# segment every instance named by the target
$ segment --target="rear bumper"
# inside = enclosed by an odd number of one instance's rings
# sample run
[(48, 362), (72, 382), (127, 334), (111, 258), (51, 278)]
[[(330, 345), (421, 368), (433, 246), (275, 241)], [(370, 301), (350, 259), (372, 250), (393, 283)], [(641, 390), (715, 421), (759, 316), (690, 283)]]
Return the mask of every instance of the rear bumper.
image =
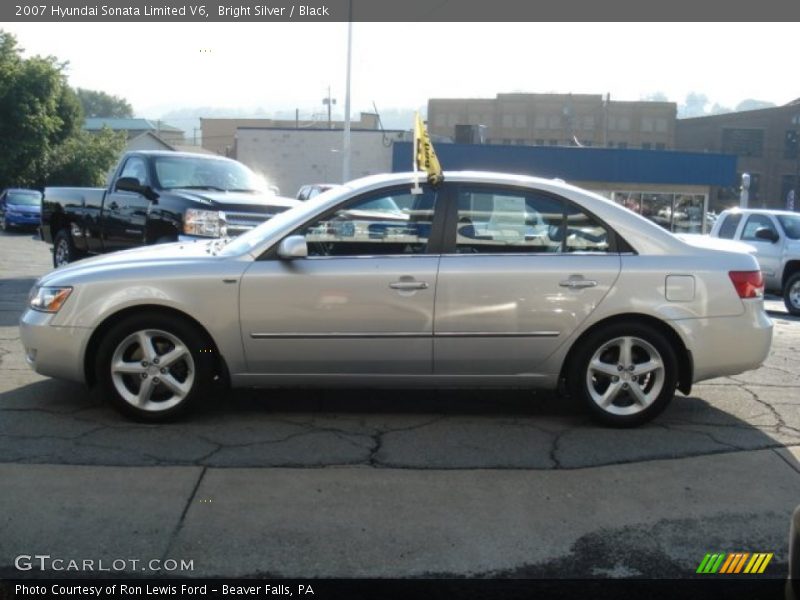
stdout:
[(25, 350), (26, 361), (33, 370), (42, 375), (85, 383), (84, 354), (91, 332), (89, 328), (57, 327), (49, 324), (55, 315), (27, 309), (20, 321), (20, 337)]
[(744, 300), (745, 311), (741, 316), (678, 320), (671, 322), (680, 332), (694, 360), (693, 379), (694, 383), (712, 378), (737, 374), (760, 367), (768, 356), (771, 345), (773, 330), (773, 323), (764, 310), (762, 300)]

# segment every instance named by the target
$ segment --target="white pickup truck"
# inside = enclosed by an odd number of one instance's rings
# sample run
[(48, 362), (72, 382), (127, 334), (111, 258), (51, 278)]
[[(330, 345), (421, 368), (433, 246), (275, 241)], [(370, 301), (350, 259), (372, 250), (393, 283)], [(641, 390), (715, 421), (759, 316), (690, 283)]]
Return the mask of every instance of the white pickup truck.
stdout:
[(800, 213), (786, 211), (762, 209), (732, 209), (723, 211), (715, 223), (710, 236), (744, 242), (756, 249), (755, 255), (759, 263), (764, 276), (766, 290), (782, 294), (787, 310), (793, 315), (800, 316)]

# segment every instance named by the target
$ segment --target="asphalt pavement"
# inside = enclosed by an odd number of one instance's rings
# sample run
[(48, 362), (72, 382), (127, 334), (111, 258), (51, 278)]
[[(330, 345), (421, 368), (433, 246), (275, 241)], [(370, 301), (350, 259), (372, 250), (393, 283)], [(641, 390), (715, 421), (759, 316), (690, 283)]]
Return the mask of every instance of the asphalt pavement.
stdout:
[[(221, 393), (182, 423), (149, 425), (128, 422), (82, 386), (38, 376), (26, 366), (16, 324), (34, 280), (50, 269), (49, 247), (25, 233), (0, 234), (0, 577), (53, 577), (53, 571), (20, 571), (14, 566), (17, 556), (44, 553), (65, 559), (128, 560), (116, 574), (203, 576), (364, 577), (475, 576), (528, 577), (691, 577), (706, 552), (775, 552), (765, 576), (785, 577), (789, 516), (800, 499), (800, 320), (787, 315), (779, 298), (766, 301), (776, 326), (772, 352), (762, 369), (697, 385), (688, 398), (679, 394), (661, 417), (639, 430), (614, 430), (597, 427), (576, 407), (553, 394), (524, 391), (249, 390)], [(129, 559), (192, 561), (192, 569), (164, 574)]]

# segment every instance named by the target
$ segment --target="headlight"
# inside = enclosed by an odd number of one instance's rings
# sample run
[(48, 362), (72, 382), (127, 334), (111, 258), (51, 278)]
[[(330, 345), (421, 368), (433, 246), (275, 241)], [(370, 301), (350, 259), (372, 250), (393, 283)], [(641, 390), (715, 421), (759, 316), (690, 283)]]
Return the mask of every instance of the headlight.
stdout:
[(30, 307), (35, 310), (45, 312), (58, 312), (73, 290), (71, 287), (39, 287), (33, 289), (29, 301)]
[(227, 234), (227, 227), (224, 213), (219, 211), (213, 211), (197, 209), (188, 209), (184, 214), (183, 232), (188, 235), (192, 235), (210, 237), (225, 237)]

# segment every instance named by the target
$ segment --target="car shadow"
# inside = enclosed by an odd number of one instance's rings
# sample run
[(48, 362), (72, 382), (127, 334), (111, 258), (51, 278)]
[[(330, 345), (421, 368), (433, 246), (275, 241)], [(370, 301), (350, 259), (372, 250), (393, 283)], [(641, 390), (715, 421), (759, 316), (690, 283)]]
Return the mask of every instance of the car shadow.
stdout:
[[(595, 425), (573, 401), (555, 394), (520, 390), (301, 390), (273, 389), (218, 392), (180, 421), (158, 425), (128, 421), (106, 404), (97, 390), (90, 392), (80, 385), (45, 379), (1, 393), (0, 402), (0, 462), (64, 464), (143, 465), (187, 464), (223, 467), (313, 467), (351, 465), (400, 468), (472, 469), (477, 468), (568, 469), (766, 449), (781, 449), (785, 444), (800, 443), (800, 433), (766, 409), (753, 412), (753, 403), (728, 403), (733, 390), (721, 390), (722, 398), (712, 400), (698, 396), (677, 396), (665, 412), (651, 423), (635, 429), (611, 429)], [(800, 465), (784, 450), (782, 458), (800, 473)]]

